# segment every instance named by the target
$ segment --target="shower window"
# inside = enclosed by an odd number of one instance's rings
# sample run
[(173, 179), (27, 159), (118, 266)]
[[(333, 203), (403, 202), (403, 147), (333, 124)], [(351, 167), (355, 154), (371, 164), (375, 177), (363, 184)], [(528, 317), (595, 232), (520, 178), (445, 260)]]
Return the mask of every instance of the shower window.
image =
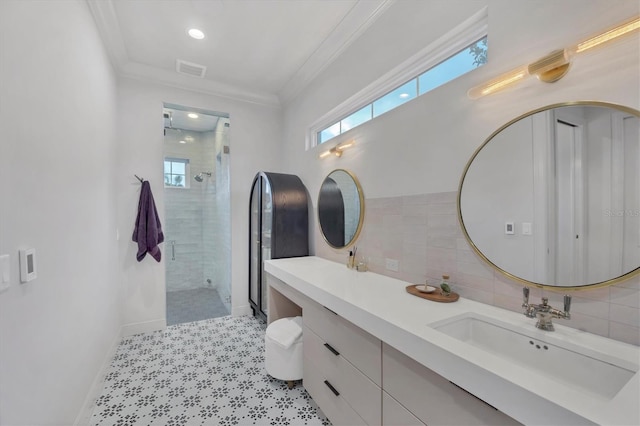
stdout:
[(189, 188), (189, 181), (186, 176), (189, 176), (189, 159), (171, 158), (165, 158), (164, 163), (164, 186), (174, 188)]

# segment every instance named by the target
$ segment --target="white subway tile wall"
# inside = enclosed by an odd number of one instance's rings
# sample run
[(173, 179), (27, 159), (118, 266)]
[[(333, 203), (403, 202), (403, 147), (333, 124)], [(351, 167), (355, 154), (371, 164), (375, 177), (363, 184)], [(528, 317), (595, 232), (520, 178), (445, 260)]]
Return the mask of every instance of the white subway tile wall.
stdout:
[[(228, 145), (228, 136), (223, 120), (219, 120), (216, 131), (200, 132), (168, 129), (165, 138), (165, 156), (188, 159), (190, 163), (189, 188), (165, 188), (165, 194), (164, 253), (166, 265), (167, 290), (171, 292), (201, 288), (216, 288), (227, 309), (231, 310), (230, 295), (230, 255), (231, 251), (229, 170), (228, 155), (224, 153), (224, 147)], [(203, 182), (197, 182), (193, 177), (202, 172), (209, 172), (211, 176), (204, 174)], [(186, 140), (184, 144), (177, 141)]]
[[(440, 193), (369, 199), (365, 200), (365, 214), (364, 225), (357, 245), (359, 260), (368, 261), (370, 271), (412, 283), (422, 283), (426, 280), (438, 285), (443, 274), (450, 274), (450, 286), (463, 297), (517, 312), (522, 312), (522, 285), (494, 270), (478, 256), (465, 239), (458, 221), (456, 200), (457, 192)], [(572, 291), (571, 321), (558, 320), (560, 324), (636, 345), (640, 345), (640, 275), (609, 287)], [(331, 249), (319, 236), (316, 240), (316, 255), (339, 262), (346, 262), (347, 256), (344, 250)], [(564, 293), (531, 287), (530, 301), (537, 301), (543, 296), (548, 297), (551, 305), (562, 309)], [(387, 270), (384, 263), (387, 258), (398, 260), (400, 269), (396, 272)]]
[[(190, 160), (190, 174), (185, 178), (189, 180), (189, 188), (165, 188), (165, 221), (163, 225), (165, 237), (165, 254), (167, 291), (176, 291), (206, 287), (206, 278), (211, 278), (203, 260), (205, 251), (203, 235), (204, 228), (208, 226), (203, 218), (206, 205), (213, 202), (214, 178), (207, 178), (201, 183), (194, 181), (193, 176), (203, 171), (212, 172), (214, 164), (213, 139), (207, 133), (168, 129), (166, 131), (164, 156)], [(185, 140), (184, 144), (178, 143), (178, 140)], [(205, 257), (211, 258), (212, 252)]]

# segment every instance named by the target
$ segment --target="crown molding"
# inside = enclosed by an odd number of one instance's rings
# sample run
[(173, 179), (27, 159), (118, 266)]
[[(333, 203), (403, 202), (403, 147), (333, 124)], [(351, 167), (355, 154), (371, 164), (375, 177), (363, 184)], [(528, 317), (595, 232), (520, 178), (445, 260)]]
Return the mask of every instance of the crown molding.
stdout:
[(281, 89), (278, 94), (281, 104), (286, 104), (291, 101), (321, 73), (354, 42), (390, 7), (394, 4), (397, 0), (359, 0), (316, 50)]
[(124, 77), (149, 81), (172, 87), (201, 92), (216, 96), (272, 107), (280, 107), (284, 104), (291, 101), (372, 25), (397, 0), (359, 0), (329, 34), (316, 50), (281, 89), (278, 94), (251, 90), (236, 86), (205, 79), (193, 78), (133, 61), (129, 57), (121, 32), (113, 0), (86, 0), (111, 61), (118, 74)]
[(108, 54), (114, 67), (119, 71), (123, 65), (129, 61), (126, 47), (122, 38), (119, 24), (113, 4), (111, 0), (85, 0), (91, 12)]
[(267, 106), (280, 108), (281, 104), (277, 96), (271, 93), (247, 90), (239, 87), (196, 77), (191, 77), (136, 62), (130, 60), (122, 37), (118, 20), (112, 0), (86, 0), (111, 61), (118, 74), (123, 77), (152, 82), (166, 86), (218, 96), (234, 100)]
[(210, 80), (187, 76), (170, 71), (135, 62), (129, 61), (120, 68), (119, 73), (123, 77), (154, 83), (166, 86), (210, 95), (270, 107), (280, 108), (281, 106), (277, 96), (269, 93), (247, 90), (241, 88)]

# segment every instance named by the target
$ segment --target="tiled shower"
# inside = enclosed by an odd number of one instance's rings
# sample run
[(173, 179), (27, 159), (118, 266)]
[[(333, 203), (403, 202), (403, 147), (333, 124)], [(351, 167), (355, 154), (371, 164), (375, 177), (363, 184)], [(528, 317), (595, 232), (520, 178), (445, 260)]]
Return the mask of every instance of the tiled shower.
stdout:
[[(230, 269), (230, 200), (229, 177), (229, 118), (217, 117), (212, 128), (205, 131), (192, 126), (190, 130), (180, 127), (180, 120), (167, 126), (165, 121), (164, 153), (165, 165), (165, 221), (164, 225), (167, 304), (167, 325), (227, 315), (231, 312)], [(184, 173), (184, 177), (177, 175), (167, 173), (167, 161), (174, 163), (175, 173)], [(177, 115), (181, 111), (172, 111)]]

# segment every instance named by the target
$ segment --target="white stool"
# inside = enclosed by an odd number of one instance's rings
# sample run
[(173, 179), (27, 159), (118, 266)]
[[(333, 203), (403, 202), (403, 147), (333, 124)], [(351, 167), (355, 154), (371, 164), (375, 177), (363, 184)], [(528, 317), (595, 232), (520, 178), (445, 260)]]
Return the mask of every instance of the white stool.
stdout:
[(268, 374), (277, 379), (287, 381), (288, 387), (292, 388), (295, 380), (300, 380), (303, 376), (303, 354), (302, 317), (297, 317), (280, 319), (273, 322), (267, 327), (265, 335), (265, 367)]

